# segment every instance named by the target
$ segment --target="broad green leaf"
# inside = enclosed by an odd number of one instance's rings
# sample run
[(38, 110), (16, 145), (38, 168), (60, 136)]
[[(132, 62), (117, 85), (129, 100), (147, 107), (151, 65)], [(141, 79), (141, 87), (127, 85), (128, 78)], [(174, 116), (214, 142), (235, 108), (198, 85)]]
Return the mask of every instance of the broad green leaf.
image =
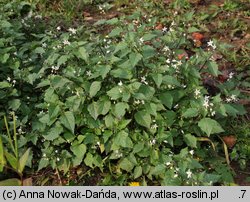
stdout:
[(119, 36), (122, 31), (123, 31), (122, 28), (118, 27), (114, 29), (109, 33), (109, 37)]
[(75, 126), (75, 119), (74, 114), (70, 111), (68, 111), (64, 113), (60, 118), (60, 120), (63, 126), (64, 126), (68, 129), (74, 134)]
[(48, 133), (47, 134), (43, 136), (46, 140), (50, 140), (51, 141), (59, 137), (59, 136), (63, 131), (63, 127), (59, 125), (56, 126), (50, 129)]
[(145, 103), (145, 108), (148, 113), (154, 116), (157, 116), (157, 105), (153, 103), (147, 103), (146, 105)]
[(85, 144), (79, 144), (77, 145), (71, 146), (70, 148), (74, 155), (81, 159), (83, 158), (87, 150), (87, 148)]
[(9, 179), (0, 181), (0, 186), (21, 186), (22, 182), (18, 179), (16, 178), (13, 178)]
[(112, 70), (110, 73), (110, 75), (114, 76), (116, 78), (127, 79), (131, 79), (133, 76), (131, 72), (132, 71), (128, 69), (124, 69), (120, 68), (118, 69)]
[(151, 118), (150, 114), (145, 111), (138, 111), (135, 115), (135, 119), (138, 124), (145, 127), (150, 128), (151, 122)]
[(0, 89), (7, 88), (11, 87), (11, 84), (9, 82), (3, 81), (1, 82), (0, 83)]
[(153, 168), (150, 172), (151, 175), (153, 175), (157, 176), (161, 174), (166, 170), (166, 166), (164, 165), (157, 165), (157, 166)]
[(143, 56), (141, 54), (137, 53), (131, 53), (129, 56), (129, 58), (131, 66), (130, 68), (132, 68), (136, 66), (138, 62), (142, 59)]
[(14, 99), (10, 101), (9, 100), (8, 104), (10, 108), (14, 111), (15, 111), (20, 107), (21, 103), (22, 102), (18, 99)]
[(119, 87), (115, 87), (113, 88), (107, 92), (107, 94), (111, 99), (116, 100), (121, 97), (122, 97), (122, 94), (119, 89), (121, 89)]
[(180, 84), (178, 80), (174, 77), (173, 76), (165, 75), (163, 78), (163, 83), (170, 85), (180, 86)]
[(209, 61), (208, 64), (208, 69), (209, 73), (213, 74), (212, 75), (217, 77), (219, 74), (218, 66), (216, 62), (212, 61)]
[(126, 111), (126, 109), (127, 109), (129, 108), (128, 104), (123, 102), (120, 102), (116, 104), (114, 108), (114, 115), (119, 119), (120, 119), (125, 115)]
[(85, 62), (89, 62), (88, 61), (89, 56), (85, 48), (83, 47), (81, 47), (78, 49), (79, 57), (85, 61)]
[(106, 127), (108, 128), (112, 128), (114, 124), (114, 119), (112, 115), (110, 114), (107, 115), (107, 117), (106, 115), (104, 119)]
[(160, 94), (159, 99), (160, 99), (162, 104), (163, 104), (170, 109), (172, 108), (173, 102), (173, 98), (171, 94), (166, 92), (167, 93), (164, 93)]
[(67, 62), (70, 57), (71, 56), (66, 55), (62, 55), (62, 57), (61, 55), (57, 62), (57, 66), (59, 67)]
[(134, 167), (134, 165), (130, 160), (129, 162), (128, 158), (123, 158), (119, 164), (119, 167), (124, 170), (128, 172), (131, 172)]
[(135, 179), (141, 176), (142, 174), (142, 167), (141, 166), (137, 166), (136, 168), (135, 166), (134, 173), (134, 179)]
[(85, 165), (90, 167), (93, 168), (93, 160), (94, 162), (93, 155), (91, 153), (87, 153), (87, 154), (84, 160)]
[(30, 149), (29, 147), (21, 157), (19, 160), (19, 164), (18, 169), (19, 173), (22, 173), (24, 169), (24, 168), (26, 165), (28, 159), (29, 157)]
[(40, 162), (39, 160), (38, 171), (48, 166), (49, 164), (49, 159), (47, 158), (41, 158)]
[(60, 113), (60, 107), (56, 104), (50, 104), (49, 108), (48, 109), (50, 119), (53, 119), (57, 117)]
[(91, 116), (96, 120), (99, 115), (99, 106), (97, 102), (92, 102), (88, 107), (87, 109)]
[(188, 109), (183, 113), (183, 117), (185, 118), (196, 117), (198, 114), (198, 109), (194, 108), (190, 108)]
[(198, 123), (198, 127), (199, 126), (201, 130), (207, 134), (207, 136), (211, 136), (209, 135), (223, 132), (225, 131), (223, 129), (218, 122), (210, 118), (205, 118), (201, 119)]
[(117, 145), (127, 148), (133, 148), (133, 143), (129, 136), (127, 135), (129, 134), (124, 131), (122, 131), (118, 133), (114, 140), (114, 143)]
[(153, 74), (152, 77), (154, 81), (158, 88), (160, 88), (160, 86), (163, 80), (163, 78), (162, 74), (156, 73), (158, 74)]
[(94, 97), (101, 88), (101, 83), (102, 82), (96, 81), (92, 83), (90, 87), (89, 93), (90, 97)]
[(188, 146), (196, 148), (197, 146), (197, 138), (194, 136), (190, 134), (186, 134), (188, 135), (184, 135), (184, 140)]
[(103, 99), (105, 100), (99, 100), (97, 103), (98, 107), (97, 112), (98, 110), (98, 114), (105, 115), (108, 113), (111, 107), (111, 102), (107, 99)]

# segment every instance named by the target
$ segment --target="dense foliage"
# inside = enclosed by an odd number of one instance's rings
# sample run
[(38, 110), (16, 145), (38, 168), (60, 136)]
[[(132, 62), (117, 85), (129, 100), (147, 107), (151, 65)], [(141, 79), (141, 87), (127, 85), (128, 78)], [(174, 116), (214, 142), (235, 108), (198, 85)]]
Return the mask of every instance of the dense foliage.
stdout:
[[(220, 73), (215, 58), (217, 52), (226, 51), (226, 46), (211, 38), (204, 47), (197, 47), (190, 36), (198, 29), (188, 25), (194, 13), (187, 13), (183, 19), (177, 15), (175, 21), (161, 18), (162, 28), (156, 27), (159, 19), (140, 10), (129, 16), (98, 21), (92, 29), (85, 27), (64, 27), (48, 28), (42, 16), (32, 14), (33, 6), (27, 3), (13, 3), (3, 4), (0, 9), (0, 97), (1, 133), (0, 140), (4, 150), (0, 150), (0, 172), (15, 164), (15, 170), (23, 172), (18, 167), (24, 163), (33, 172), (49, 167), (67, 174), (71, 168), (81, 166), (100, 172), (104, 180), (100, 183), (104, 185), (125, 185), (131, 181), (138, 181), (142, 184), (181, 185), (211, 185), (215, 183), (226, 184), (233, 182), (232, 174), (226, 163), (229, 159), (225, 144), (221, 138), (226, 132), (231, 118), (245, 113), (244, 107), (237, 102), (241, 95), (237, 88), (238, 82), (232, 72), (226, 81), (216, 84), (216, 88), (207, 85), (207, 81), (218, 77)], [(13, 148), (12, 139), (6, 129), (7, 124), (16, 136), (19, 154), (10, 154)], [(96, 32), (100, 26), (112, 28), (110, 32), (103, 36)], [(218, 152), (224, 147), (226, 157), (218, 158)], [(8, 124), (4, 123), (4, 116), (7, 116)], [(17, 164), (19, 158), (24, 162)]]

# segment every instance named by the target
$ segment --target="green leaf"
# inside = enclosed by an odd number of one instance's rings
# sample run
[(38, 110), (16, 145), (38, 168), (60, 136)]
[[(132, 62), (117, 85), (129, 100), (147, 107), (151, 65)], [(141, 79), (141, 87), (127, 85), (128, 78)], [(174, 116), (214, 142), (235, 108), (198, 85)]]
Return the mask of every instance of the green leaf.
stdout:
[(134, 179), (135, 179), (141, 176), (142, 174), (142, 167), (141, 166), (137, 166), (136, 168), (135, 166), (134, 173)]
[(1, 82), (0, 83), (0, 89), (7, 88), (11, 87), (11, 84), (9, 82), (3, 81)]
[(174, 77), (173, 76), (165, 75), (163, 78), (163, 83), (168, 84), (166, 85), (171, 85), (180, 86), (180, 84), (178, 80)]
[(22, 182), (18, 179), (16, 178), (13, 178), (9, 179), (0, 181), (0, 186), (21, 186)]
[(216, 62), (212, 61), (209, 61), (208, 64), (208, 69), (209, 73), (213, 74), (212, 75), (217, 77), (219, 74), (218, 66)]
[(49, 159), (47, 158), (41, 158), (40, 162), (39, 160), (38, 171), (48, 166), (49, 164)]
[(164, 173), (165, 169), (166, 171), (166, 166), (164, 165), (157, 165), (157, 166), (153, 168), (150, 172), (151, 175), (155, 175), (156, 176), (161, 174)]
[(112, 128), (114, 124), (114, 119), (112, 115), (110, 114), (107, 115), (107, 117), (106, 115), (104, 119), (106, 127), (108, 128)]
[(82, 159), (84, 156), (87, 150), (87, 148), (85, 144), (79, 144), (77, 145), (71, 146), (70, 148), (74, 155), (78, 157), (76, 158)]
[(90, 105), (89, 104), (87, 109), (91, 116), (96, 120), (99, 115), (99, 108), (98, 110), (99, 107), (97, 102), (92, 102)]
[(10, 108), (14, 111), (15, 111), (20, 107), (21, 103), (22, 102), (18, 99), (14, 99), (10, 101), (9, 100), (8, 104)]
[(100, 100), (97, 102), (98, 106), (98, 110), (97, 108), (98, 114), (106, 115), (109, 111), (111, 107), (111, 102), (107, 99), (103, 99), (105, 100)]
[(113, 88), (107, 92), (107, 94), (111, 99), (116, 100), (121, 97), (122, 97), (122, 93), (119, 91), (119, 87), (115, 87)]
[(126, 111), (126, 109), (127, 109), (129, 108), (128, 104), (123, 102), (120, 102), (116, 104), (114, 108), (114, 115), (119, 119), (120, 119), (125, 115)]
[(173, 102), (173, 98), (171, 94), (166, 92), (167, 93), (164, 93), (160, 94), (159, 99), (160, 99), (162, 104), (163, 104), (170, 109), (172, 108)]
[(119, 167), (124, 170), (128, 172), (132, 171), (133, 167), (134, 169), (134, 165), (130, 160), (129, 162), (128, 158), (123, 158), (119, 164)]
[(89, 56), (85, 48), (83, 47), (81, 47), (78, 49), (79, 57), (85, 61), (85, 62), (89, 62), (88, 61)]
[(188, 29), (188, 33), (199, 32), (200, 30), (195, 27), (189, 27)]
[(196, 148), (197, 146), (197, 138), (194, 136), (190, 134), (188, 134), (184, 136), (184, 140), (188, 146)]
[(116, 78), (127, 79), (131, 79), (133, 76), (131, 72), (131, 70), (119, 68), (119, 69), (112, 70), (110, 73), (110, 75), (114, 76)]
[(94, 162), (93, 155), (91, 153), (87, 153), (87, 154), (84, 160), (85, 165), (90, 167), (93, 168), (93, 160)]
[(5, 161), (4, 154), (4, 150), (1, 135), (0, 137), (0, 174), (2, 172), (6, 162)]
[(223, 132), (225, 131), (223, 129), (218, 122), (210, 118), (205, 118), (201, 119), (198, 123), (198, 125), (201, 129), (201, 130), (207, 134), (207, 136), (211, 136), (209, 135)]
[(185, 118), (196, 117), (198, 114), (198, 109), (194, 108), (190, 108), (188, 109), (184, 112), (182, 116)]
[(138, 124), (145, 127), (150, 128), (151, 122), (151, 118), (150, 114), (145, 111), (138, 111), (135, 115), (135, 119)]
[(162, 74), (158, 74), (160, 73), (152, 75), (152, 77), (154, 81), (158, 88), (160, 88), (160, 86), (163, 80), (163, 78)]
[(148, 113), (154, 116), (157, 116), (157, 105), (153, 103), (147, 103), (146, 105), (145, 103), (145, 108)]
[(109, 33), (109, 37), (119, 36), (122, 31), (123, 31), (122, 28), (118, 27), (114, 29)]
[(18, 169), (19, 173), (22, 173), (24, 169), (24, 168), (26, 165), (28, 158), (29, 158), (30, 148), (28, 148), (24, 154), (23, 154), (19, 160), (19, 164)]
[(75, 126), (75, 119), (74, 114), (70, 111), (68, 111), (64, 113), (60, 118), (60, 120), (63, 126), (64, 126), (68, 129), (74, 134)]
[(9, 164), (10, 164), (13, 169), (17, 170), (18, 166), (18, 162), (15, 156), (14, 156), (6, 151), (5, 152), (5, 156)]
[(63, 127), (59, 125), (56, 126), (50, 129), (48, 133), (46, 135), (42, 136), (47, 140), (53, 141), (55, 139), (59, 137), (59, 136), (63, 131)]
[(114, 144), (127, 148), (133, 148), (133, 143), (129, 136), (127, 135), (129, 134), (124, 131), (120, 131), (122, 132), (119, 132), (114, 140)]
[(141, 54), (137, 53), (131, 53), (129, 56), (129, 58), (131, 66), (130, 68), (132, 68), (136, 66), (138, 62), (142, 59), (143, 56)]
[(101, 83), (102, 82), (96, 81), (92, 83), (90, 87), (89, 93), (90, 97), (94, 97), (101, 88)]

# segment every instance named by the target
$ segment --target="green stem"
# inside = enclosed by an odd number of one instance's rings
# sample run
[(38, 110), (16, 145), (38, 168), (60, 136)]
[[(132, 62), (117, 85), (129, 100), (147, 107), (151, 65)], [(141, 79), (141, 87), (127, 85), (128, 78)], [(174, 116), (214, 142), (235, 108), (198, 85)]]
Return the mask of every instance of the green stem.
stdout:
[(8, 138), (9, 143), (14, 154), (15, 154), (15, 148), (13, 144), (9, 129), (7, 121), (6, 116), (4, 116), (4, 120), (7, 132)]

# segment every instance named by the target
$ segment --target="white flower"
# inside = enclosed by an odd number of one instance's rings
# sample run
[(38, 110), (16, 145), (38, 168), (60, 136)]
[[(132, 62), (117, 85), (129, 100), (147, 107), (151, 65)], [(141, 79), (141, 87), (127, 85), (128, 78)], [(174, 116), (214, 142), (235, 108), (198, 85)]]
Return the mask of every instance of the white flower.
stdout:
[(142, 78), (141, 76), (141, 82), (147, 85), (148, 85), (148, 81), (147, 83), (146, 78), (144, 75)]
[(189, 152), (192, 156), (194, 154), (194, 150), (190, 150)]
[(106, 53), (109, 54), (110, 52), (110, 50), (107, 50)]
[(228, 78), (229, 80), (233, 78), (234, 74), (233, 72), (230, 72)]
[(166, 52), (170, 51), (170, 48), (167, 46), (166, 45), (163, 49), (164, 52)]
[(216, 112), (214, 111), (212, 111), (211, 114), (211, 116), (215, 116)]
[(68, 40), (64, 39), (63, 42), (64, 45), (70, 45), (70, 42)]
[(92, 74), (92, 72), (90, 70), (86, 72), (87, 76), (89, 76), (89, 78)]
[(141, 104), (143, 104), (144, 106), (145, 102), (144, 100), (143, 100), (141, 100)]
[(7, 81), (10, 82), (11, 80), (11, 78), (9, 77), (7, 77)]
[(134, 104), (140, 104), (140, 100), (136, 100), (135, 99)]
[(232, 101), (232, 99), (230, 98), (226, 98), (226, 102), (228, 103)]
[(158, 125), (156, 124), (155, 124), (151, 126), (151, 129), (157, 129)]
[(209, 106), (209, 105), (208, 101), (204, 100), (203, 106), (207, 109)]
[(166, 166), (169, 166), (171, 163), (172, 162), (166, 162)]
[(17, 80), (14, 80), (12, 81), (15, 86), (16, 81)]
[(118, 86), (122, 86), (123, 84), (121, 80), (118, 84)]
[(232, 101), (237, 101), (236, 95), (231, 95), (230, 97)]
[(58, 156), (56, 159), (59, 163), (60, 159)]
[(46, 157), (46, 156), (45, 152), (42, 156), (45, 157)]
[(143, 38), (140, 38), (139, 41), (141, 44), (145, 41), (144, 40)]
[(172, 177), (177, 178), (178, 176), (178, 174), (176, 174)]
[(216, 46), (212, 40), (211, 39), (208, 43), (207, 41), (207, 45), (213, 48), (214, 49), (216, 49)]
[(191, 173), (190, 169), (185, 173), (187, 174), (187, 178), (191, 178), (192, 175), (192, 171)]
[(149, 141), (150, 146), (151, 145), (154, 145), (156, 143), (156, 139), (153, 139)]
[(42, 43), (42, 47), (45, 48), (47, 47), (47, 44), (46, 43)]
[(61, 29), (61, 27), (59, 26), (56, 28), (59, 32)]
[(167, 32), (167, 28), (165, 27), (163, 27), (162, 31), (163, 33)]
[(67, 30), (73, 34), (77, 34), (76, 33), (77, 30), (73, 28), (70, 28)]
[(55, 153), (58, 153), (58, 150), (55, 150)]
[(100, 145), (100, 143), (99, 141), (96, 143), (99, 147)]
[(194, 93), (196, 98), (199, 97), (200, 93), (201, 95), (200, 89), (196, 89)]
[(122, 89), (120, 88), (119, 87), (119, 92), (122, 93)]
[(166, 62), (168, 64), (170, 64), (170, 59), (167, 59)]

